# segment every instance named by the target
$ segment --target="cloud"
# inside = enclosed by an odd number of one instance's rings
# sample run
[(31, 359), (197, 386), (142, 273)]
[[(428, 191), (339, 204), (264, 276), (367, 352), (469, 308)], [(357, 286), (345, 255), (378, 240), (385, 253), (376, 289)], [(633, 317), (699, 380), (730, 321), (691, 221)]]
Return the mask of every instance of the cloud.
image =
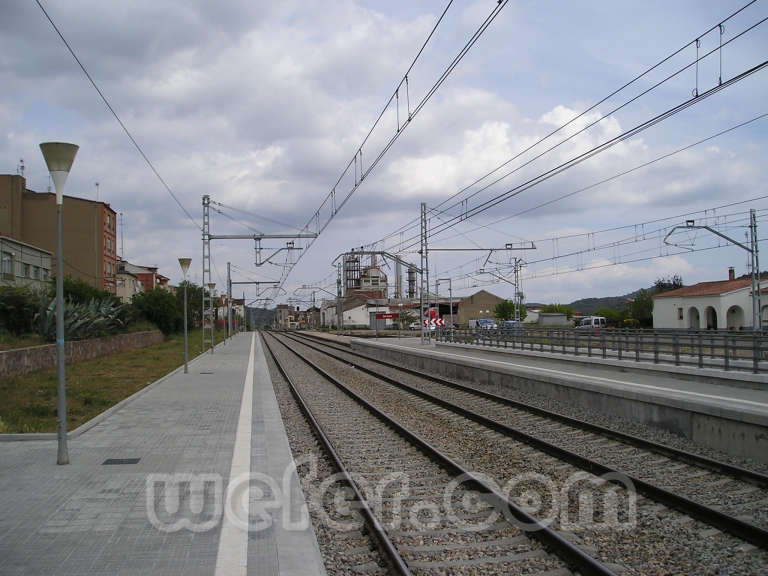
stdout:
[[(397, 2), (372, 8), (351, 0), (318, 3), (282, 2), (136, 2), (121, 4), (77, 0), (45, 5), (147, 155), (199, 223), (202, 194), (251, 213), (226, 212), (252, 227), (274, 233), (286, 228), (250, 214), (302, 227), (334, 185), (439, 15), (439, 6)], [(436, 205), (576, 115), (584, 105), (629, 77), (617, 46), (607, 60), (601, 45), (614, 28), (590, 35), (578, 9), (565, 8), (542, 23), (526, 6), (508, 7), (385, 156), (296, 269), (290, 283), (299, 285), (327, 275), (331, 259), (342, 250), (376, 240), (418, 216), (419, 202)], [(0, 95), (0, 170), (12, 173), (23, 156), (30, 189), (44, 190), (49, 179), (36, 144), (47, 139), (73, 140), (82, 146), (68, 185), (70, 193), (94, 198), (94, 181), (100, 181), (102, 196), (124, 215), (126, 254), (138, 262), (159, 264), (175, 280), (178, 255), (200, 253), (200, 235), (157, 181), (34, 5), (10, 2), (0, 23), (0, 84), (9, 88)], [(496, 246), (512, 238), (542, 239), (567, 229), (595, 230), (654, 218), (757, 194), (766, 175), (762, 160), (766, 127), (686, 152), (625, 177), (486, 228), (474, 229), (589, 185), (745, 118), (765, 82), (755, 77), (748, 96), (709, 102), (503, 203), (452, 230), (446, 244)], [(489, 10), (483, 1), (450, 11), (410, 78), (405, 100), (399, 92), (401, 124), (435, 79)], [(666, 92), (646, 105), (616, 114), (471, 198), (471, 208), (618, 134), (677, 97)], [(581, 272), (541, 284), (537, 290), (565, 295), (607, 289), (627, 292), (650, 271), (628, 264), (597, 274)], [(366, 168), (397, 129), (397, 114), (391, 106), (362, 150)], [(218, 244), (214, 253), (221, 270), (228, 260), (253, 271), (253, 245), (249, 242)], [(244, 232), (247, 228), (215, 212), (212, 223), (217, 232)], [(607, 103), (568, 127), (567, 136), (593, 121), (614, 104)], [(447, 270), (474, 255), (435, 256), (436, 267)], [(343, 198), (353, 183), (353, 166), (338, 185), (338, 198)], [(639, 44), (626, 29), (628, 57), (635, 63)], [(533, 150), (495, 174), (500, 176), (536, 155)], [(637, 31), (646, 47), (659, 35), (647, 28)], [(720, 261), (695, 266), (696, 273), (723, 268)], [(693, 11), (715, 19), (717, 9)], [(543, 244), (530, 259), (547, 256)], [(559, 134), (537, 150), (559, 142)]]

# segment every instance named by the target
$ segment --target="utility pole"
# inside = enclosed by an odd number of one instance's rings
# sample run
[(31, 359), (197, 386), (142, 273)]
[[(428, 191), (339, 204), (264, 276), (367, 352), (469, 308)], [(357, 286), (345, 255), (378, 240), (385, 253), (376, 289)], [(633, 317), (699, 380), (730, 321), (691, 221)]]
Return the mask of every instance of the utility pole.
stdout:
[(336, 307), (337, 327), (337, 335), (341, 335), (343, 331), (343, 310), (342, 287), (342, 265), (340, 262), (337, 266), (337, 303)]
[[(420, 216), (420, 253), (422, 273), (420, 277), (420, 290), (419, 299), (420, 305), (419, 309), (421, 336), (420, 341), (423, 345), (427, 340), (424, 322), (425, 312), (424, 305), (425, 276), (427, 273), (427, 267), (428, 263), (427, 256), (427, 234), (426, 211), (426, 203), (422, 201)], [(426, 280), (428, 287), (428, 277)]]
[[(202, 196), (203, 216), (202, 241), (202, 300), (201, 304), (202, 308), (202, 342), (201, 353), (205, 353), (206, 333), (207, 328), (206, 318), (208, 315), (208, 311), (212, 306), (212, 295), (209, 291), (207, 295), (205, 289), (211, 281), (210, 238), (210, 199), (209, 195)], [(211, 332), (210, 340), (213, 341), (213, 320), (211, 316), (210, 320), (211, 324), (210, 328)]]
[(695, 225), (695, 220), (686, 220), (685, 225), (679, 225), (672, 228), (667, 234), (664, 239), (664, 243), (670, 245), (676, 246), (678, 245), (668, 240), (676, 230), (694, 230), (701, 229), (706, 230), (724, 239), (748, 252), (750, 256), (752, 287), (753, 319), (753, 331), (762, 331), (761, 311), (760, 278), (758, 248), (757, 222), (755, 209), (750, 209), (749, 224), (751, 242), (749, 247), (738, 241), (706, 225)]
[(522, 259), (518, 258), (515, 258), (514, 263), (514, 269), (515, 283), (514, 288), (515, 300), (514, 319), (516, 322), (520, 322), (522, 299), (522, 293), (520, 289), (520, 274), (523, 263)]
[(752, 266), (753, 311), (753, 329), (762, 331), (762, 317), (761, 294), (760, 278), (759, 255), (756, 210), (751, 208), (750, 213), (751, 258)]
[(231, 263), (227, 261), (227, 335), (230, 339), (232, 335), (232, 308), (231, 301), (232, 295), (231, 290), (232, 286), (231, 279)]

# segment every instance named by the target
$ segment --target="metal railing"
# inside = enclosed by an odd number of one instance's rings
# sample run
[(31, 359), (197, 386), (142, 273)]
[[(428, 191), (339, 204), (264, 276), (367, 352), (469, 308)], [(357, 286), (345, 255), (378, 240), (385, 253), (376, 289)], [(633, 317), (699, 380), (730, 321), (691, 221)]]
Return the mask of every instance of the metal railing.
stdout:
[(556, 353), (598, 358), (708, 368), (730, 371), (750, 371), (754, 373), (768, 372), (768, 337), (766, 332), (710, 330), (611, 329), (535, 328), (522, 327), (509, 329), (439, 329), (436, 335), (436, 342), (449, 342), (506, 348), (525, 351)]

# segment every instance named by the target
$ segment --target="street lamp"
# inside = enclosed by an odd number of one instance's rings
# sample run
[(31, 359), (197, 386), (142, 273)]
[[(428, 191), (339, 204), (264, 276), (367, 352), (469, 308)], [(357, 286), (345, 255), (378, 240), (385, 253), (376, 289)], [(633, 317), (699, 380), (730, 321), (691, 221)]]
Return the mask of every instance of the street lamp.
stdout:
[(184, 281), (184, 374), (188, 373), (188, 334), (187, 311), (187, 275), (191, 262), (191, 258), (178, 258), (179, 263), (182, 270)]
[(62, 465), (69, 464), (67, 441), (65, 372), (66, 359), (65, 354), (63, 283), (63, 260), (62, 215), (63, 193), (66, 180), (79, 148), (76, 144), (56, 142), (40, 143), (40, 147), (56, 190), (57, 221), (56, 278), (56, 338), (57, 360), (57, 435), (58, 445), (57, 464)]
[(210, 304), (211, 334), (211, 353), (214, 354), (214, 345), (215, 326), (214, 309), (213, 300), (214, 294), (215, 282), (209, 282), (208, 284), (210, 300)]

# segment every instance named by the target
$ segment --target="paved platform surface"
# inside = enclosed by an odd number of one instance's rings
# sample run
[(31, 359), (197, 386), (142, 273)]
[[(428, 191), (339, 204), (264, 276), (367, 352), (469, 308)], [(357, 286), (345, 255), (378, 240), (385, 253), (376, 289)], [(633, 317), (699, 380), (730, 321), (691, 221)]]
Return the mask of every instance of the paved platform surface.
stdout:
[[(70, 442), (70, 466), (56, 466), (56, 441), (0, 442), (0, 575), (34, 574), (83, 575), (207, 574), (308, 575), (325, 573), (312, 526), (288, 531), (281, 519), (282, 509), (264, 508), (259, 504), (275, 495), (265, 482), (245, 482), (231, 502), (248, 502), (245, 529), (221, 510), (226, 506), (225, 489), (231, 489), (230, 475), (248, 470), (274, 478), (279, 486), (292, 458), (259, 339), (250, 333), (240, 335), (190, 363), (189, 374), (175, 373)], [(291, 516), (301, 517), (304, 501), (296, 474), (288, 471)], [(138, 463), (105, 465), (104, 460), (138, 458)]]
[(673, 404), (754, 423), (768, 426), (768, 382), (763, 389), (729, 386), (677, 377), (672, 370), (663, 372), (623, 372), (619, 367), (608, 365), (573, 363), (565, 357), (560, 359), (530, 355), (520, 355), (496, 348), (462, 347), (450, 345), (421, 344), (420, 339), (416, 337), (399, 339), (352, 339), (354, 343), (416, 351), (435, 357), (458, 362), (479, 363), (484, 367), (504, 369), (544, 377), (555, 377), (574, 386), (588, 386), (612, 394), (651, 399), (655, 402), (668, 401)]

